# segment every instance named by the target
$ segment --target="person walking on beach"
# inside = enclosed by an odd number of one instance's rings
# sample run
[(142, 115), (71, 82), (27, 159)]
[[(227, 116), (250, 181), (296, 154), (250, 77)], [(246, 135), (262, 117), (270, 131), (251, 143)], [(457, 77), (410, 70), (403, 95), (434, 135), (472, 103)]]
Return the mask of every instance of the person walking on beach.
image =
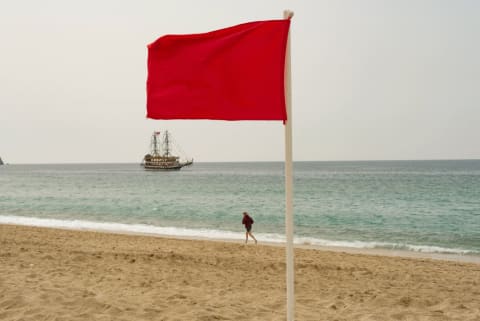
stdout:
[(257, 241), (256, 239), (251, 232), (252, 225), (254, 222), (254, 220), (249, 216), (247, 212), (243, 212), (243, 217), (242, 224), (245, 225), (246, 233), (246, 239), (245, 243), (249, 242), (248, 241), (248, 236), (250, 235), (253, 239), (255, 242), (256, 245)]

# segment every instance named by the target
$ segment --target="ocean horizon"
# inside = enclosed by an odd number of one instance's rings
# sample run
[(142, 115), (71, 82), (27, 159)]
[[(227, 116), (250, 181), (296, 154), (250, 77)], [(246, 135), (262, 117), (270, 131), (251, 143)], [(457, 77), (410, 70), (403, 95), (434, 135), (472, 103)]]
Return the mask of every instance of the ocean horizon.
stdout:
[[(285, 209), (284, 162), (201, 162), (174, 172), (158, 172), (146, 171), (138, 164), (127, 163), (51, 164), (11, 164), (0, 167), (0, 223), (62, 228), (214, 239), (243, 240), (245, 235), (241, 220), (243, 211), (248, 211), (255, 220), (253, 231), (259, 242), (285, 243), (284, 213)], [(312, 161), (294, 162), (294, 199), (295, 243), (301, 245), (371, 249), (399, 250), (412, 252), (480, 256), (480, 160), (389, 160), (385, 161)]]

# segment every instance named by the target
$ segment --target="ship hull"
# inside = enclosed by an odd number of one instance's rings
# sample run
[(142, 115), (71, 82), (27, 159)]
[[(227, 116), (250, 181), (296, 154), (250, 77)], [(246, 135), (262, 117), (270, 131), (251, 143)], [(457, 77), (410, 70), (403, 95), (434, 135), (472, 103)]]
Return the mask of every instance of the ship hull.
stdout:
[(162, 171), (177, 171), (181, 169), (184, 165), (168, 167), (161, 166), (155, 165), (148, 165), (144, 164), (143, 166), (145, 170)]

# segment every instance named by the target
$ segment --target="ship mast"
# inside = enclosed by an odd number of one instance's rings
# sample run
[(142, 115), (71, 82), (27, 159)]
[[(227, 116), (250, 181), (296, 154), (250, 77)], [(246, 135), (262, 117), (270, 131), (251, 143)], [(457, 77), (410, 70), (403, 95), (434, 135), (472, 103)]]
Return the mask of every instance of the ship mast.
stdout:
[(154, 134), (152, 136), (151, 149), (152, 147), (152, 155), (155, 156), (159, 156), (159, 145), (157, 139), (157, 135), (161, 134), (159, 133), (161, 132), (154, 132)]
[(169, 140), (169, 136), (168, 131), (165, 131), (164, 138), (164, 152), (165, 150), (164, 156), (170, 156), (170, 151)]

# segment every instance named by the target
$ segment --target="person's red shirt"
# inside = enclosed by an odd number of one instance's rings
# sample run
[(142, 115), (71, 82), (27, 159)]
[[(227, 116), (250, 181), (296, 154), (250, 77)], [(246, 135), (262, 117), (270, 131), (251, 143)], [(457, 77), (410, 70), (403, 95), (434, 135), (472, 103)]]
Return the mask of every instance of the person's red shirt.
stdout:
[(248, 215), (246, 215), (243, 217), (242, 224), (244, 224), (246, 228), (250, 228), (251, 226), (254, 222), (252, 218)]

